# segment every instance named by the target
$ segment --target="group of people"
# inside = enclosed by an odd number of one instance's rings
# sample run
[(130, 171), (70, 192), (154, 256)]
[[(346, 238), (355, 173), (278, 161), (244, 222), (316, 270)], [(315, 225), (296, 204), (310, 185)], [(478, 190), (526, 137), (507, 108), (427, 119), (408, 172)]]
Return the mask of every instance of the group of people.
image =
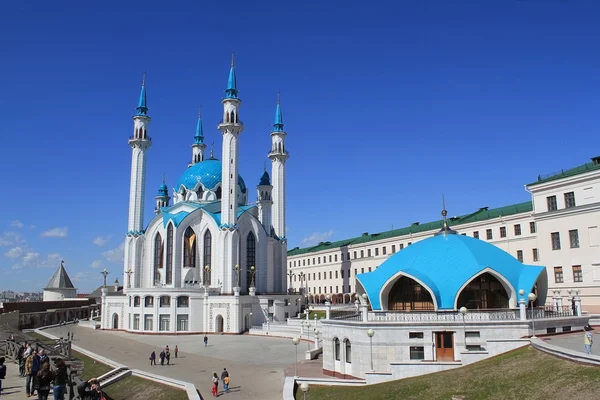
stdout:
[[(170, 365), (170, 359), (171, 355), (170, 350), (168, 345), (159, 353), (160, 363), (162, 365), (164, 365), (166, 359), (166, 361), (167, 365)], [(149, 357), (150, 363), (151, 366), (156, 365), (156, 353), (154, 350)], [(178, 352), (179, 350), (177, 345), (176, 345), (174, 350), (174, 354), (175, 358), (178, 358)]]
[(27, 397), (32, 397), (37, 392), (38, 400), (47, 400), (52, 388), (54, 400), (64, 400), (68, 379), (67, 367), (63, 359), (59, 358), (55, 359), (54, 364), (54, 368), (51, 367), (50, 359), (45, 353), (44, 349), (36, 348), (35, 350), (28, 342), (23, 342), (17, 352), (17, 359), (19, 366), (19, 372), (21, 377), (25, 377), (25, 387)]
[[(224, 368), (220, 378), (223, 383), (223, 388), (225, 393), (229, 393), (229, 389), (230, 379), (229, 372)], [(211, 390), (214, 397), (218, 397), (218, 392), (219, 378), (216, 372), (214, 374), (213, 372), (212, 383), (212, 390)]]

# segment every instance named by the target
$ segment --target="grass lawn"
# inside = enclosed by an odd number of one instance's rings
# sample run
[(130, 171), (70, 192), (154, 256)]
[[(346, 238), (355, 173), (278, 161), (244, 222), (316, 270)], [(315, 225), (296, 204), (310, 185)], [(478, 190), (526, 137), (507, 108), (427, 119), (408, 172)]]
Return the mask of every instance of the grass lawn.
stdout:
[(313, 320), (316, 315), (317, 317), (317, 319), (324, 319), (326, 315), (326, 312), (323, 310), (311, 310), (309, 314), (309, 320)]
[[(583, 365), (552, 356), (529, 346), (486, 360), (463, 367), (438, 373), (362, 387), (326, 387), (311, 386), (307, 395), (307, 400), (347, 399), (376, 400), (416, 399), (441, 400), (451, 399), (453, 395), (464, 395), (467, 400), (482, 399), (598, 399), (600, 391), (600, 367)], [(302, 393), (299, 389), (296, 394), (296, 400), (303, 400)]]
[(104, 390), (112, 400), (145, 400), (149, 399), (156, 400), (188, 400), (186, 392), (169, 386), (160, 384), (156, 382), (137, 377), (130, 376), (115, 383), (105, 388)]

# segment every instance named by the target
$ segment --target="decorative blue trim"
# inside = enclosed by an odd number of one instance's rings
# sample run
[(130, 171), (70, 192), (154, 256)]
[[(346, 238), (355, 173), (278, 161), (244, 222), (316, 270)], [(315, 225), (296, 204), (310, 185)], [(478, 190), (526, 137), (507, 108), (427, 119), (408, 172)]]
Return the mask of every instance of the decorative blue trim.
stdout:
[(128, 237), (129, 236), (136, 235), (136, 236), (140, 236), (145, 234), (145, 230), (138, 231), (136, 230), (131, 230), (127, 232)]

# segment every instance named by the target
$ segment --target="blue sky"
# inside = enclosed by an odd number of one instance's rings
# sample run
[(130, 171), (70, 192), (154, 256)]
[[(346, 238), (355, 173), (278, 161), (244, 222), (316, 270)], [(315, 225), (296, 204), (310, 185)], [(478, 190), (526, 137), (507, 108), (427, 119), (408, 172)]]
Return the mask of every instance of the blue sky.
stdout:
[(463, 214), (484, 206), (495, 207), (530, 199), (522, 186), (547, 173), (581, 164), (600, 154), (600, 57), (598, 49), (600, 2), (581, 0), (441, 0), (358, 2), (346, 1), (231, 1), (225, 2), (102, 2), (3, 2), (0, 6), (0, 118), (2, 186), (0, 225), (0, 290), (38, 290), (45, 285), (61, 259), (80, 290), (86, 292), (102, 283), (101, 268), (109, 268), (111, 280), (122, 275), (122, 244), (127, 226), (130, 150), (127, 144), (143, 71), (148, 71), (147, 83), (153, 145), (148, 154), (146, 223), (150, 221), (156, 192), (164, 172), (170, 188), (189, 163), (198, 106), (203, 105), (205, 142), (215, 142), (215, 155), (220, 156), (221, 135), (216, 129), (231, 56), (234, 50), (245, 128), (240, 141), (240, 173), (251, 188), (258, 183), (268, 149), (277, 93), (280, 89), (290, 157), (287, 166), (289, 248), (389, 229), (438, 218), (443, 191), (450, 214)]

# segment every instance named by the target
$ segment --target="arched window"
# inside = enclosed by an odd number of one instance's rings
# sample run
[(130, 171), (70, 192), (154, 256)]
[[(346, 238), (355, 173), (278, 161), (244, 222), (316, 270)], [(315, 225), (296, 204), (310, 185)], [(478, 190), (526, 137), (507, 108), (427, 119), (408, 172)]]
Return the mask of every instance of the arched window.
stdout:
[(350, 340), (346, 339), (344, 343), (345, 343), (345, 362), (347, 363), (351, 363), (351, 344)]
[(158, 269), (163, 268), (164, 264), (163, 265), (164, 259), (164, 247), (161, 235), (158, 232), (155, 237), (154, 246), (154, 283), (156, 284), (160, 279), (160, 275)]
[(509, 304), (509, 297), (503, 285), (496, 277), (487, 272), (474, 278), (462, 291), (459, 296), (457, 304), (459, 308), (464, 306), (470, 309), (489, 309), (508, 308)]
[(334, 353), (335, 359), (336, 361), (340, 361), (340, 340), (337, 338), (335, 338), (334, 343)]
[(166, 263), (166, 284), (172, 284), (173, 258), (173, 225), (169, 222), (167, 229), (167, 251), (166, 258), (167, 256)]
[(134, 307), (139, 307), (140, 305), (140, 296), (135, 296), (134, 299)]
[(403, 276), (395, 282), (390, 291), (388, 299), (388, 310), (434, 310), (434, 304), (430, 294), (424, 287), (414, 280), (405, 276)]
[(195, 233), (191, 227), (188, 227), (185, 232), (184, 237), (184, 242), (183, 247), (184, 245), (183, 268), (192, 268), (196, 266), (196, 237)]
[[(246, 251), (246, 286), (249, 287), (256, 286), (256, 271), (257, 273), (256, 264), (256, 240), (254, 235), (251, 231), (247, 236)], [(253, 272), (252, 268), (253, 265), (255, 267)]]
[[(208, 229), (205, 234), (203, 239), (204, 245), (204, 257), (203, 267), (204, 269), (207, 265), (210, 269), (211, 265), (211, 254), (212, 256), (211, 247), (212, 237), (210, 232)], [(211, 276), (210, 272), (203, 269), (204, 279), (204, 285), (211, 285)]]

